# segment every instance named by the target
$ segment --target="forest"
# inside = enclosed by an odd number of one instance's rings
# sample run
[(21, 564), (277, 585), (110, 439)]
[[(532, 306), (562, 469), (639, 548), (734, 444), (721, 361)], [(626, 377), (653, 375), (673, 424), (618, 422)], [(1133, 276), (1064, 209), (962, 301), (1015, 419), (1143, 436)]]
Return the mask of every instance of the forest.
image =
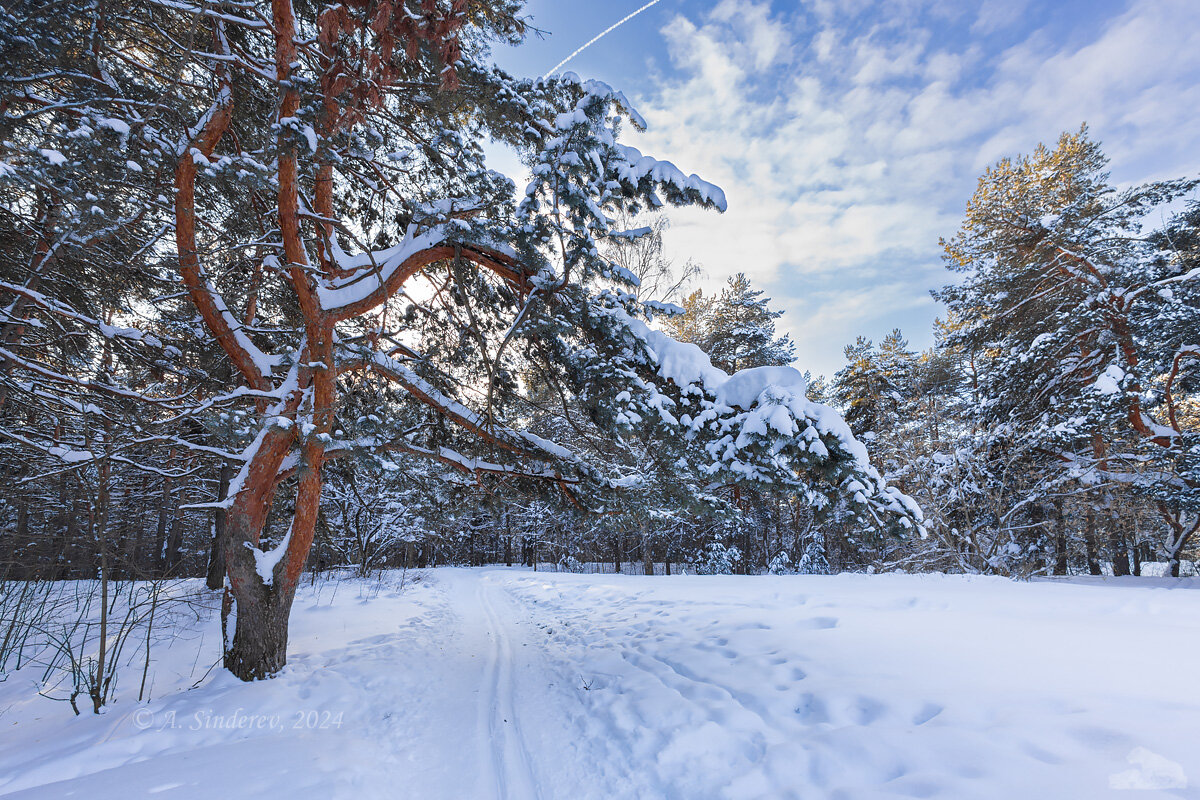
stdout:
[[(674, 263), (662, 244), (674, 207), (727, 208), (721, 188), (622, 142), (646, 123), (618, 89), (568, 72), (537, 80), (511, 76), (490, 62), (490, 47), (524, 38), (527, 26), (514, 0), (309, 3), (61, 0), (8, 5), (0, 17), (0, 583), (5, 588), (0, 673), (42, 584), (77, 579), (101, 593), (137, 582), (201, 576), (222, 598), (224, 665), (241, 679), (265, 678), (285, 666), (290, 607), (305, 575), (498, 563), (572, 572), (743, 574), (941, 572), (1013, 576), (1140, 574), (1147, 563), (1174, 577), (1191, 571), (1200, 523), (1200, 291), (1200, 215), (1196, 177), (1114, 186), (1102, 147), (1084, 126), (988, 167), (943, 249), (947, 271), (933, 348), (915, 353), (901, 331), (846, 344), (844, 366), (832, 376), (810, 375), (765, 292), (751, 284), (744, 264)], [(526, 187), (487, 167), (484, 143), (498, 142), (520, 154), (531, 179)], [(82, 692), (103, 706), (103, 650), (97, 679), (80, 666)], [(729, 279), (718, 292), (696, 289), (700, 272)]]

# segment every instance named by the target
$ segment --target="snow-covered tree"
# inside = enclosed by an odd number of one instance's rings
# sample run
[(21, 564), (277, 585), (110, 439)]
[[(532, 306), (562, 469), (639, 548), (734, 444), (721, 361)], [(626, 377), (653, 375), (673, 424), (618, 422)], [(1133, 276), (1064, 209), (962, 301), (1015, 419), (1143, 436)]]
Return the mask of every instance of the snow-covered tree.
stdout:
[(877, 348), (868, 338), (858, 336), (855, 343), (845, 347), (846, 366), (835, 375), (832, 385), (834, 396), (845, 411), (847, 421), (857, 435), (869, 434), (875, 438), (891, 430), (897, 425), (902, 407), (912, 394), (916, 360), (901, 332), (897, 329), (889, 333)]
[(752, 367), (790, 365), (795, 359), (795, 345), (787, 334), (777, 335), (776, 322), (783, 312), (769, 308), (770, 299), (763, 297), (764, 291), (753, 288), (745, 273), (737, 273), (729, 278), (719, 295), (706, 299), (701, 290), (696, 290), (685, 301), (682, 313), (670, 319), (665, 325), (676, 339), (699, 345), (721, 369), (731, 372)]
[(825, 547), (825, 536), (821, 530), (815, 530), (806, 546), (802, 556), (796, 567), (797, 572), (804, 574), (829, 574), (830, 568)]
[(1040, 145), (1032, 155), (1000, 161), (982, 176), (959, 233), (945, 244), (947, 266), (966, 279), (938, 293), (963, 324), (952, 340), (985, 354), (979, 382), (979, 425), (1024, 452), (1029, 462), (1058, 473), (1057, 486), (1070, 479), (1093, 488), (1109, 542), (1109, 556), (1118, 574), (1130, 571), (1129, 544), (1115, 517), (1114, 484), (1134, 484), (1159, 494), (1161, 512), (1177, 533), (1165, 547), (1177, 567), (1177, 549), (1200, 520), (1190, 511), (1197, 475), (1188, 461), (1192, 435), (1170, 416), (1191, 358), (1193, 331), (1180, 321), (1195, 319), (1196, 291), (1184, 255), (1141, 231), (1149, 214), (1190, 190), (1194, 181), (1165, 181), (1119, 190), (1109, 184), (1105, 158), (1085, 129), (1062, 136), (1053, 150)]

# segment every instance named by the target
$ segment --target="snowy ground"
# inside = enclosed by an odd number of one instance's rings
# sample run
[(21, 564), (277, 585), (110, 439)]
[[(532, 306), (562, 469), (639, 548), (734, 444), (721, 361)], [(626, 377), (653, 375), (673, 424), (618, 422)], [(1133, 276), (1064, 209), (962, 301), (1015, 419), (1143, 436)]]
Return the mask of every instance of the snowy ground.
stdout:
[(1200, 580), (1095, 581), (1085, 584), (932, 576), (638, 577), (437, 569), (401, 590), (351, 582), (304, 592), (294, 614), (290, 667), (275, 681), (243, 685), (216, 669), (191, 688), (211, 662), (218, 634), (212, 619), (156, 652), (154, 700), (138, 705), (135, 677), (105, 715), (72, 717), (67, 706), (38, 697), (30, 676), (18, 671), (0, 686), (0, 795), (24, 798), (411, 798), (431, 799), (735, 798), (1063, 798), (1200, 797)]

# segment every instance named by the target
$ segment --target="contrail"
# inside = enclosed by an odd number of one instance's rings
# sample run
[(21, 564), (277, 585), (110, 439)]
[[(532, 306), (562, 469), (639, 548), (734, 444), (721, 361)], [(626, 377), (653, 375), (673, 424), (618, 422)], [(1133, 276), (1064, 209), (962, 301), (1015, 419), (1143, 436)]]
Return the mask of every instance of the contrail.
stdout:
[(611, 32), (639, 14), (660, 2), (662, 0), (651, 0), (642, 6), (629, 14), (600, 33), (573, 52), (556, 65), (543, 76), (543, 78), (548, 77), (556, 72), (568, 62), (576, 56)]

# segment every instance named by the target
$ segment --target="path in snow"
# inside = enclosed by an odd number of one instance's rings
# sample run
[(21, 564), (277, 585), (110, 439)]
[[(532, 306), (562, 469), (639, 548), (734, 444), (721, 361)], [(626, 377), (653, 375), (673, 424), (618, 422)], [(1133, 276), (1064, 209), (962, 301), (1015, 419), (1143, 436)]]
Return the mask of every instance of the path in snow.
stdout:
[[(37, 697), (25, 671), (0, 684), (0, 795), (18, 798), (227, 798), (475, 800), (700, 800), (706, 798), (1006, 798), (1200, 798), (1200, 695), (1193, 675), (1200, 651), (1200, 591), (1113, 584), (1086, 586), (941, 576), (675, 577), (582, 576), (499, 570), (438, 569), (400, 591), (352, 582), (304, 590), (296, 604), (289, 669), (272, 681), (244, 685), (217, 670), (192, 691), (197, 650), (212, 657), (214, 620), (156, 650), (154, 702), (138, 706), (128, 685), (106, 716), (72, 718), (65, 706)], [(199, 720), (245, 718), (281, 721), (265, 728), (200, 725)]]
[(487, 662), (483, 683), (485, 691), (479, 704), (480, 723), (477, 730), (477, 740), (486, 754), (480, 760), (490, 765), (497, 798), (538, 798), (539, 794), (530, 764), (530, 758), (519, 723), (519, 715), (514, 700), (515, 690), (514, 675), (517, 665), (509, 630), (515, 620), (510, 616), (502, 620), (498, 614), (491, 596), (496, 591), (485, 581), (480, 581), (477, 596), (480, 613), (476, 618), (475, 625), (484, 624), (489, 642)]

